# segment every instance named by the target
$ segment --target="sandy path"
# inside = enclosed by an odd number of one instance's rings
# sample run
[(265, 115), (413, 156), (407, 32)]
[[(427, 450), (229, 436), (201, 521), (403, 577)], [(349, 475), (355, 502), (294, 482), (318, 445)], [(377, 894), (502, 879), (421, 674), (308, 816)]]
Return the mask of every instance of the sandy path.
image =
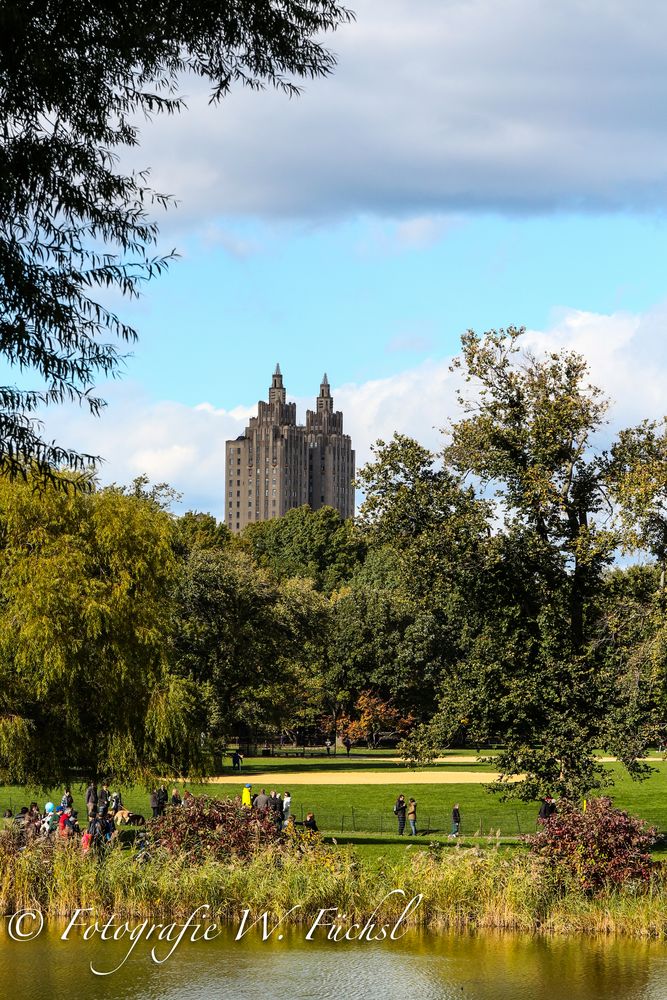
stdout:
[[(454, 770), (447, 771), (427, 770), (412, 771), (400, 768), (377, 771), (364, 770), (360, 767), (350, 771), (345, 770), (341, 769), (284, 772), (277, 769), (250, 775), (227, 775), (207, 778), (207, 783), (231, 784), (241, 786), (247, 781), (255, 787), (278, 788), (293, 785), (361, 785), (455, 784), (480, 784), (493, 782), (499, 778), (498, 772)], [(474, 756), (445, 756), (436, 759), (435, 764), (478, 763), (478, 758)], [(372, 766), (373, 761), (367, 758), (362, 760), (351, 758), (350, 762)], [(384, 757), (382, 762), (401, 763), (401, 759)], [(601, 756), (600, 762), (613, 762), (617, 758)], [(648, 761), (660, 763), (662, 758), (644, 758)], [(521, 776), (515, 776), (512, 780), (520, 780)]]
[(282, 788), (292, 785), (375, 785), (452, 784), (485, 783), (491, 782), (499, 778), (496, 772), (472, 772), (468, 771), (450, 772), (426, 771), (411, 771), (402, 769), (396, 771), (352, 773), (348, 772), (268, 772), (244, 776), (223, 776), (207, 778), (207, 782), (242, 786), (247, 780), (253, 787)]

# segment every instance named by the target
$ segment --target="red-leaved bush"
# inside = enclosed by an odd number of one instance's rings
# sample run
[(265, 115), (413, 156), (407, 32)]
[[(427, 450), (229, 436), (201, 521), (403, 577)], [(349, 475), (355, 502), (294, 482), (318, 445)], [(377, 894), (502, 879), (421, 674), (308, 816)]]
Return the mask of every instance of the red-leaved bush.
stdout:
[(171, 853), (180, 853), (195, 862), (208, 858), (227, 859), (231, 857), (244, 858), (281, 839), (281, 835), (272, 819), (267, 815), (242, 806), (239, 800), (218, 800), (204, 796), (189, 796), (182, 806), (170, 808), (164, 816), (149, 821), (146, 828), (148, 843), (154, 847), (160, 847)]
[(558, 812), (551, 816), (539, 832), (526, 838), (533, 852), (550, 861), (559, 874), (574, 878), (582, 889), (593, 892), (634, 881), (648, 882), (657, 866), (650, 858), (650, 849), (657, 839), (657, 831), (644, 821), (613, 807), (610, 798), (601, 797), (589, 800), (585, 811), (565, 801), (558, 804)]

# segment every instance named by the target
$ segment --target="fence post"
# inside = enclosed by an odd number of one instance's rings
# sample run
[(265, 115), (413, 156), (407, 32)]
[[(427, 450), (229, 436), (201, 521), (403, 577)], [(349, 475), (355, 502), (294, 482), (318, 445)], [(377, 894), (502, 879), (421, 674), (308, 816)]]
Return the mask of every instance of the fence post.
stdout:
[(522, 834), (521, 827), (518, 812), (519, 811), (515, 809), (515, 813), (516, 817), (518, 832), (521, 837)]
[(380, 833), (383, 834), (383, 814), (381, 811), (380, 816)]
[(483, 836), (483, 820), (481, 816), (480, 819), (480, 836)]
[(344, 815), (342, 815), (341, 818), (341, 834), (343, 834), (344, 830)]
[(351, 807), (352, 823), (352, 830), (356, 832), (355, 815), (355, 811), (353, 806)]

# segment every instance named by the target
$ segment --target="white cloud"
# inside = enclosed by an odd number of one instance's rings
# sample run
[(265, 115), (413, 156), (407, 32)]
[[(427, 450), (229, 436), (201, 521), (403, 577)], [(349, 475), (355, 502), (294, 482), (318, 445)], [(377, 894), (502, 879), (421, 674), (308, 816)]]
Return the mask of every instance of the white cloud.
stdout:
[(433, 337), (424, 335), (417, 332), (408, 331), (395, 336), (389, 340), (386, 346), (387, 353), (423, 353), (431, 350), (434, 346), (434, 341)]
[[(152, 166), (155, 187), (174, 193), (181, 203), (176, 225), (204, 227), (218, 216), (317, 217), (368, 212), (410, 219), (402, 235), (409, 241), (431, 239), (437, 226), (428, 217), (459, 210), (530, 212), (664, 207), (667, 190), (667, 142), (662, 113), (667, 97), (667, 6), (657, 0), (632, 5), (623, 0), (397, 0), (355, 0), (357, 22), (344, 27), (327, 41), (338, 55), (338, 67), (330, 78), (305, 83), (303, 96), (293, 101), (276, 92), (235, 91), (219, 106), (211, 106), (200, 82), (185, 80), (189, 111), (143, 126), (142, 147), (132, 154), (134, 163)], [(229, 246), (230, 252), (249, 252), (247, 247)]]
[[(240, 435), (256, 406), (237, 405), (228, 411), (206, 402), (191, 407), (172, 401), (152, 402), (134, 385), (113, 383), (103, 389), (110, 404), (100, 419), (85, 418), (80, 411), (60, 410), (49, 420), (49, 430), (64, 444), (103, 455), (107, 460), (101, 471), (102, 482), (127, 482), (145, 471), (153, 481), (167, 481), (184, 495), (182, 509), (195, 508), (222, 516), (224, 507), (224, 440)], [(667, 306), (643, 315), (620, 313), (606, 315), (563, 309), (546, 331), (527, 331), (525, 344), (537, 352), (565, 348), (583, 353), (590, 363), (591, 380), (611, 396), (613, 403), (609, 414), (611, 427), (630, 426), (644, 419), (661, 417), (667, 410), (667, 341), (662, 333), (667, 319)], [(442, 442), (440, 431), (457, 412), (456, 394), (457, 376), (449, 372), (450, 358), (431, 360), (387, 378), (333, 388), (335, 406), (344, 412), (345, 428), (352, 437), (359, 467), (371, 458), (371, 444), (380, 438), (388, 441), (396, 430), (416, 438), (422, 443), (436, 450)], [(313, 399), (296, 399), (298, 418), (302, 422)]]
[[(667, 306), (662, 306), (646, 314), (615, 313), (607, 315), (575, 310), (561, 310), (546, 331), (527, 330), (523, 344), (537, 354), (564, 349), (582, 354), (589, 362), (591, 383), (602, 388), (610, 399), (609, 430), (638, 423), (645, 418), (656, 419), (667, 413)], [(387, 439), (396, 430), (414, 437), (436, 450), (442, 443), (441, 429), (459, 412), (456, 396), (459, 378), (449, 371), (451, 358), (429, 361), (386, 379), (345, 386), (335, 391), (335, 404), (343, 409), (347, 427), (357, 447), (360, 461), (367, 460), (369, 443), (378, 438)]]
[(111, 382), (100, 389), (108, 404), (98, 419), (87, 416), (84, 411), (64, 408), (49, 414), (47, 429), (60, 443), (105, 458), (99, 471), (101, 482), (127, 483), (145, 472), (153, 482), (167, 482), (183, 494), (183, 509), (201, 509), (221, 514), (224, 502), (225, 441), (242, 433), (251, 409), (247, 407), (237, 407), (232, 411), (216, 408), (205, 402), (193, 407), (172, 401), (151, 401), (136, 384)]

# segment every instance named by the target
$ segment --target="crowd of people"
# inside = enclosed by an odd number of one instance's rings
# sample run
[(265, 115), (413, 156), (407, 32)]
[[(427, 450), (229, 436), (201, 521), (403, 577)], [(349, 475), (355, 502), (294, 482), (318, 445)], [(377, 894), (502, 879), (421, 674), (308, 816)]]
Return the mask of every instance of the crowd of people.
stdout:
[(267, 794), (266, 789), (262, 788), (259, 793), (252, 793), (252, 784), (246, 783), (242, 791), (241, 802), (245, 808), (252, 809), (271, 818), (279, 831), (285, 830), (290, 823), (301, 825), (312, 833), (318, 833), (318, 828), (313, 812), (308, 812), (303, 824), (297, 824), (291, 813), (291, 806), (292, 798), (289, 791), (285, 791), (282, 795), (273, 789)]
[(173, 787), (172, 792), (170, 797), (164, 784), (151, 791), (149, 802), (152, 812), (152, 817), (155, 818), (164, 815), (168, 803), (175, 807), (181, 806), (185, 798), (189, 797), (191, 794), (186, 788), (182, 797), (177, 787)]
[[(144, 822), (143, 817), (129, 812), (124, 808), (120, 792), (111, 792), (108, 783), (104, 782), (99, 790), (95, 782), (91, 782), (85, 792), (87, 823), (82, 831), (70, 789), (66, 787), (59, 805), (47, 801), (42, 812), (35, 800), (14, 815), (9, 808), (4, 813), (4, 820), (25, 833), (25, 839), (55, 835), (66, 838), (80, 835), (83, 852), (101, 847), (111, 841), (120, 822)], [(251, 783), (246, 783), (242, 790), (241, 803), (246, 808), (255, 810), (270, 817), (280, 832), (296, 821), (291, 813), (292, 799), (289, 790), (280, 795), (274, 788), (267, 794), (265, 787), (253, 794)], [(174, 809), (182, 806), (193, 794), (186, 789), (181, 794), (175, 786), (170, 795), (163, 784), (151, 791), (149, 800), (153, 818), (163, 816), (169, 803)], [(407, 822), (410, 836), (417, 836), (417, 802), (412, 796), (407, 800), (402, 792), (397, 798), (393, 808), (397, 821), (399, 835), (403, 836)], [(557, 811), (556, 801), (548, 794), (542, 801), (538, 819), (544, 825)], [(458, 802), (452, 807), (450, 837), (458, 838), (461, 828), (461, 812)], [(313, 812), (308, 812), (303, 823), (296, 823), (312, 833), (319, 832)]]
[(120, 792), (111, 792), (106, 782), (98, 792), (96, 784), (91, 783), (86, 790), (85, 797), (87, 821), (82, 830), (79, 820), (79, 813), (74, 807), (74, 801), (70, 788), (65, 788), (59, 806), (51, 801), (46, 802), (43, 812), (34, 800), (29, 806), (23, 806), (15, 816), (9, 808), (4, 813), (4, 819), (11, 822), (12, 826), (23, 834), (26, 841), (36, 837), (47, 838), (51, 836), (66, 838), (80, 836), (82, 850), (86, 852), (93, 848), (101, 847), (112, 839), (116, 831), (115, 817), (124, 809)]

